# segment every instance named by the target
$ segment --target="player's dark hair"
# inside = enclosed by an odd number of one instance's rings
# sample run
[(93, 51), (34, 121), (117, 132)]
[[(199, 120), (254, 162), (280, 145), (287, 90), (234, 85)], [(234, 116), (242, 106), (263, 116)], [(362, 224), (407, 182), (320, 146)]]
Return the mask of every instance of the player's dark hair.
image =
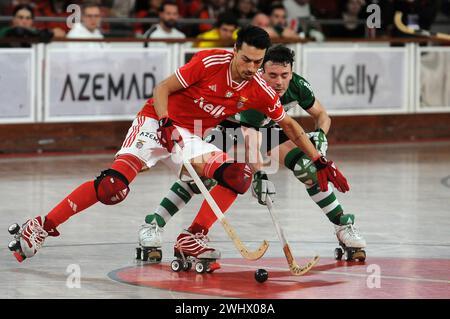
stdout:
[(158, 11), (160, 12), (164, 12), (166, 4), (167, 5), (172, 5), (177, 7), (178, 9), (178, 6), (176, 2), (174, 1), (164, 1), (160, 6)]
[(287, 47), (283, 45), (275, 45), (267, 50), (262, 65), (264, 69), (265, 62), (271, 61), (272, 63), (283, 64), (290, 64), (292, 69), (294, 61), (295, 53), (295, 52)]
[(238, 31), (236, 43), (235, 45), (237, 50), (241, 49), (243, 43), (246, 43), (247, 45), (255, 47), (259, 49), (268, 49), (271, 45), (271, 41), (269, 36), (267, 32), (261, 28), (251, 25), (247, 25), (242, 28)]
[(26, 10), (30, 12), (31, 14), (31, 18), (34, 19), (34, 12), (33, 7), (27, 4), (21, 4), (16, 6), (15, 5), (13, 12), (13, 16), (16, 16), (17, 12), (21, 10)]
[(218, 15), (216, 25), (218, 28), (223, 25), (225, 24), (228, 25), (233, 25), (237, 27), (239, 26), (238, 19), (234, 13), (230, 11), (226, 11)]

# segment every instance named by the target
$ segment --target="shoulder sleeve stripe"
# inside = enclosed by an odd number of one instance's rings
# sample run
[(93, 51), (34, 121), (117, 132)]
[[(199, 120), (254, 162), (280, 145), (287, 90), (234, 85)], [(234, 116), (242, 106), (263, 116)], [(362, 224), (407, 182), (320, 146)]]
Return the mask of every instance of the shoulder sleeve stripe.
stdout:
[(231, 57), (234, 56), (230, 53), (226, 53), (228, 54), (223, 54), (213, 55), (203, 58), (202, 60), (205, 64), (209, 62), (207, 61), (214, 59), (218, 59)]
[(272, 119), (274, 120), (272, 121), (279, 122), (285, 118), (286, 114), (286, 113), (283, 109), (282, 115), (276, 119)]
[(207, 61), (206, 62), (202, 60), (205, 66), (209, 64), (209, 63), (223, 61), (228, 61), (232, 59), (233, 58), (229, 56), (227, 57), (217, 58), (211, 59)]
[(275, 94), (272, 93), (274, 92), (270, 92), (267, 86), (263, 83), (262, 83), (258, 77), (254, 77), (254, 78), (258, 84), (262, 87), (271, 98), (272, 99), (274, 99), (275, 95)]
[(230, 62), (231, 61), (231, 57), (230, 59), (222, 61), (214, 61), (210, 62), (207, 64), (205, 64), (205, 68), (207, 68), (213, 65), (222, 64), (226, 64)]
[(268, 85), (266, 81), (262, 78), (261, 73), (260, 74), (258, 71), (257, 76), (261, 81), (268, 89), (271, 93), (272, 91), (272, 94), (276, 95), (277, 94), (273, 89), (272, 87)]
[(181, 84), (184, 88), (188, 88), (189, 86), (185, 80), (184, 79), (179, 70), (178, 68), (175, 72), (175, 74), (177, 78)]

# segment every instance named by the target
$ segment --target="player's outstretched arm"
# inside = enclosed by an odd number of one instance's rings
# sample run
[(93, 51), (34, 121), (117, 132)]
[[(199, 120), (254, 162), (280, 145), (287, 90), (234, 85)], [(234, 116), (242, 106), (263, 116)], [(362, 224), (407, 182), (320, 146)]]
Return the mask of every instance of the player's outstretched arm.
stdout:
[(335, 187), (341, 192), (345, 192), (349, 190), (349, 187), (346, 179), (332, 161), (328, 161), (324, 156), (321, 156), (309, 139), (301, 126), (293, 119), (287, 115), (278, 123), (290, 140), (306, 154), (313, 161), (316, 168), (319, 185), (322, 191), (328, 191), (328, 181), (332, 182)]
[(161, 82), (155, 87), (153, 92), (154, 104), (154, 108), (160, 119), (168, 116), (168, 99), (169, 95), (184, 88), (182, 85), (174, 74), (173, 74)]

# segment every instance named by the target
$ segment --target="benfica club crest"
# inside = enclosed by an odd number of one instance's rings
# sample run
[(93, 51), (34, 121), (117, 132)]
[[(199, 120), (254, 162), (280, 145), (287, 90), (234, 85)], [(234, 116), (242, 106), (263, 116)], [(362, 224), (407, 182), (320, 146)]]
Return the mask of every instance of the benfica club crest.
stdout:
[(247, 98), (240, 96), (239, 101), (237, 104), (237, 108), (239, 109), (243, 107), (246, 102), (247, 102), (248, 98)]

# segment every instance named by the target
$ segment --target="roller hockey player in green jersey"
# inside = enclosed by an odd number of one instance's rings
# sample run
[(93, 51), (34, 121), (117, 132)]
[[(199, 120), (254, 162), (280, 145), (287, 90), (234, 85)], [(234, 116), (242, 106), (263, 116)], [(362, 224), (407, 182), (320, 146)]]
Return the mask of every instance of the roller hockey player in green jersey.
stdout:
[[(366, 255), (364, 249), (367, 244), (354, 225), (355, 219), (354, 215), (345, 213), (336, 196), (330, 182), (327, 191), (321, 191), (317, 181), (316, 170), (310, 159), (298, 148), (287, 137), (274, 122), (268, 120), (265, 115), (255, 110), (251, 109), (237, 114), (226, 123), (222, 123), (222, 127), (241, 127), (244, 135), (253, 138), (262, 138), (257, 130), (261, 128), (271, 128), (279, 133), (279, 145), (272, 145), (268, 141), (262, 149), (266, 149), (268, 154), (277, 154), (279, 162), (292, 171), (297, 179), (305, 185), (307, 192), (311, 198), (322, 210), (335, 228), (335, 233), (341, 248), (335, 248), (335, 256), (339, 261), (344, 254), (346, 261), (358, 260), (364, 262)], [(315, 120), (316, 130), (307, 134), (320, 154), (326, 155), (328, 145), (326, 135), (330, 128), (331, 120), (326, 111), (315, 97), (310, 85), (305, 79), (292, 71), (294, 59), (294, 52), (282, 45), (278, 45), (267, 50), (263, 65), (263, 79), (279, 94), (282, 104), (286, 111), (299, 105)], [(172, 185), (169, 192), (153, 213), (146, 216), (145, 223), (139, 231), (139, 248), (137, 248), (137, 259), (160, 261), (161, 257), (162, 234), (163, 228), (169, 220), (173, 216), (188, 203), (193, 196), (200, 193), (194, 182), (186, 182), (179, 180)], [(257, 198), (259, 203), (265, 205), (267, 195), (275, 197), (275, 189), (273, 184), (262, 169), (262, 160), (255, 163), (248, 163), (253, 171), (252, 193)], [(215, 184), (214, 180), (209, 179), (204, 181), (206, 188), (212, 188)], [(263, 139), (264, 143), (270, 139)]]

